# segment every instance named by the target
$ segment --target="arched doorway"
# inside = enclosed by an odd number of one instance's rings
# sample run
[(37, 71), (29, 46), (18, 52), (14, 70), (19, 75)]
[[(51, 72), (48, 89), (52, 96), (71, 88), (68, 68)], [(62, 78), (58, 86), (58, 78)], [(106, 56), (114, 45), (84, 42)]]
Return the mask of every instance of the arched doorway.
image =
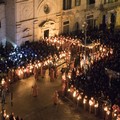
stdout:
[(57, 35), (56, 34), (56, 29), (55, 25), (56, 25), (55, 21), (51, 20), (46, 20), (42, 22), (39, 24), (39, 25), (41, 33), (41, 37), (43, 38), (48, 37), (46, 38), (53, 36)]

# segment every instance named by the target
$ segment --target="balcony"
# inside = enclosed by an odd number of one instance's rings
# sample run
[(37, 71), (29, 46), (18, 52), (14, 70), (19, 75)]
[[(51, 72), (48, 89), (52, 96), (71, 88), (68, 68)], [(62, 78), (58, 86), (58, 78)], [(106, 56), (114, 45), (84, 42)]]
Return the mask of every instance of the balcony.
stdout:
[(109, 9), (114, 8), (118, 6), (120, 6), (120, 1), (115, 1), (117, 2), (113, 2), (104, 4), (104, 9)]
[(69, 9), (67, 10), (63, 10), (62, 15), (72, 15), (73, 13), (73, 9)]

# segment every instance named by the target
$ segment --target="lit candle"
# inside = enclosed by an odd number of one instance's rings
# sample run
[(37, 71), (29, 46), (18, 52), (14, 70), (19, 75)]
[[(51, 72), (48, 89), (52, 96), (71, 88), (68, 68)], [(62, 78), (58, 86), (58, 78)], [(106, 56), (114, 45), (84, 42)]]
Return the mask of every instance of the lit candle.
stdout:
[(68, 89), (68, 92), (70, 92), (70, 89)]
[(1, 82), (2, 86), (6, 83), (5, 82), (4, 77)]
[(108, 109), (108, 107), (106, 105), (104, 108), (104, 111), (107, 111)]
[(84, 111), (86, 108), (87, 96), (85, 96), (83, 100), (84, 107)]
[(89, 101), (89, 112), (92, 112), (92, 107), (94, 103), (94, 100), (92, 96), (91, 99)]
[(98, 105), (98, 101), (94, 104), (95, 110), (95, 115), (97, 115), (97, 111)]
[(79, 94), (77, 98), (78, 101), (82, 99), (82, 96)]
[(73, 93), (73, 97), (76, 97), (76, 89)]

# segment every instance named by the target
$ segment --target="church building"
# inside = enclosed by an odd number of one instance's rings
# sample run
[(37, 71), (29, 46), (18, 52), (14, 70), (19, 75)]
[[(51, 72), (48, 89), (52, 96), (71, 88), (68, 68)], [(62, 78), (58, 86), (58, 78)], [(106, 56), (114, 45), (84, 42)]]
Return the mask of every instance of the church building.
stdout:
[[(36, 41), (41, 39), (42, 38), (49, 37), (57, 35), (64, 33), (68, 33), (82, 29), (82, 26), (86, 21), (88, 25), (88, 29), (97, 27), (98, 29), (102, 24), (106, 24), (108, 29), (109, 29), (111, 25), (114, 27), (119, 28), (120, 26), (120, 0), (3, 0), (5, 5), (1, 4), (0, 3), (0, 39), (1, 43), (4, 40), (8, 41), (17, 45), (21, 45), (27, 41)], [(2, 13), (1, 10), (5, 10)], [(5, 27), (1, 29), (1, 26)]]

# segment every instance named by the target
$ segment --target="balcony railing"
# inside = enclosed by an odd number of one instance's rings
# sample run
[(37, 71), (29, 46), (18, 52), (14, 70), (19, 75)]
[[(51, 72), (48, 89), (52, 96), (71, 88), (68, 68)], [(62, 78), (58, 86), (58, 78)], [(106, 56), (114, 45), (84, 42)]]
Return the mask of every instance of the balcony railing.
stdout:
[(105, 9), (109, 8), (113, 7), (111, 8), (115, 7), (120, 6), (120, 1), (115, 1), (117, 2), (105, 3), (104, 6)]
[(69, 10), (63, 10), (62, 15), (68, 15), (73, 14), (72, 9), (67, 9)]

